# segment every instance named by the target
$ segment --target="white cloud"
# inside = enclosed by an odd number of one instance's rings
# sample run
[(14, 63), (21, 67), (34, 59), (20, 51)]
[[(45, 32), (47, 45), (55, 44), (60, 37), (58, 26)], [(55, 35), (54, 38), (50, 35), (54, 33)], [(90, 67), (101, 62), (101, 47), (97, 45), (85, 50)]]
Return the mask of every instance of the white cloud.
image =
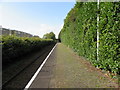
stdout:
[[(43, 37), (44, 34), (51, 32), (51, 31), (55, 33), (57, 39), (58, 37), (58, 35), (63, 25), (64, 24), (54, 24), (50, 23), (50, 25), (48, 22), (48, 24), (40, 22), (35, 21), (28, 18), (24, 17), (25, 16), (19, 13), (17, 13), (13, 10), (15, 9), (10, 9), (10, 8), (6, 6), (2, 6), (2, 20), (0, 19), (0, 25), (2, 25), (2, 27), (16, 30), (25, 32), (35, 35), (39, 35), (37, 36)], [(2, 21), (2, 24), (1, 22)]]
[(41, 37), (42, 38), (44, 34), (51, 32), (54, 32), (56, 36), (57, 39), (58, 37), (58, 35), (62, 28), (63, 24), (61, 25), (56, 25), (52, 26), (47, 24), (42, 24), (38, 25), (36, 25), (32, 26), (34, 25), (24, 26), (22, 28), (18, 26), (18, 27), (15, 28), (15, 26), (9, 26), (3, 25), (4, 28), (7, 28), (16, 30), (25, 32), (29, 33), (33, 35), (37, 35)]
[(0, 0), (3, 2), (75, 2), (75, 0)]
[(29, 28), (29, 30), (26, 30), (35, 35), (37, 35), (41, 37), (43, 37), (43, 35), (50, 32), (54, 32), (56, 36), (57, 39), (58, 37), (58, 35), (63, 25), (64, 24), (60, 25), (56, 25), (52, 26), (47, 24), (41, 24), (35, 27), (34, 25), (35, 28)]
[(0, 26), (2, 23), (2, 5), (0, 5)]
[(52, 31), (53, 32), (56, 34), (56, 38), (57, 38), (62, 26), (63, 25), (57, 25), (59, 24), (53, 25), (55, 24), (51, 25), (47, 24), (43, 24), (40, 22), (37, 23), (37, 22), (29, 20), (25, 18), (19, 18), (23, 16), (21, 16), (16, 14), (14, 14), (14, 12), (10, 10), (8, 11), (4, 10), (4, 12), (2, 12), (2, 23), (0, 23), (0, 24), (3, 26), (1, 27), (8, 28), (20, 31), (26, 32), (34, 35), (39, 35), (37, 36), (43, 37), (43, 35)]

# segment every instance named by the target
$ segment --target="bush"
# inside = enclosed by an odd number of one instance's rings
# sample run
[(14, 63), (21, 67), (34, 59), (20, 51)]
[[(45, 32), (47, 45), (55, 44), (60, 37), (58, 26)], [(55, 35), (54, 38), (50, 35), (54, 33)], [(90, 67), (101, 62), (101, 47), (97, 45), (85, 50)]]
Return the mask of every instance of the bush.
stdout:
[(120, 22), (120, 2), (105, 2), (103, 3), (104, 2), (100, 3), (100, 20), (99, 24), (100, 34), (100, 38), (99, 55), (99, 61), (100, 59), (99, 67), (104, 69), (107, 70), (108, 70), (114, 73), (119, 73), (120, 75), (120, 38), (119, 40), (120, 36), (120, 26), (119, 28)]
[[(120, 51), (120, 39), (119, 41), (120, 35), (120, 26), (119, 28), (120, 22), (120, 2), (101, 2), (100, 5), (100, 9), (97, 9), (97, 3), (95, 2), (77, 2), (75, 6), (68, 14), (65, 20), (64, 21), (64, 25), (59, 35), (59, 40), (60, 38), (61, 42), (65, 44), (71, 48), (75, 51), (81, 56), (83, 56), (85, 57), (92, 62), (95, 66), (103, 69), (108, 70), (114, 73), (118, 73), (120, 74)], [(100, 39), (98, 42), (100, 43), (99, 48), (99, 55), (97, 58), (97, 28), (99, 28), (100, 35)], [(101, 14), (100, 15), (99, 27), (97, 27), (97, 14)], [(99, 60), (96, 59), (99, 58)]]
[(53, 40), (47, 39), (42, 39), (34, 37), (30, 38), (24, 37), (8, 36), (2, 36), (2, 43), (1, 41), (2, 47), (2, 56), (3, 64), (12, 62), (16, 59), (14, 58), (17, 58), (30, 53), (31, 52), (39, 50), (48, 45), (52, 44), (53, 42)]

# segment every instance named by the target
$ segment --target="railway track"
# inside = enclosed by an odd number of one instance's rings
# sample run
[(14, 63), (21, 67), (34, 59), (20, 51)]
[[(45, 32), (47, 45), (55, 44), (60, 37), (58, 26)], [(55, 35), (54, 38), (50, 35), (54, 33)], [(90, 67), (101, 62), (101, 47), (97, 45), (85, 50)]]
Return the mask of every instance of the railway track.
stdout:
[[(2, 86), (2, 89), (4, 90), (5, 89), (14, 88), (18, 88), (23, 89), (29, 81), (36, 71), (46, 57), (54, 46), (55, 45), (50, 45), (52, 46), (46, 46), (48, 47), (44, 48), (44, 51), (43, 49), (39, 55), (36, 56), (38, 57), (33, 58), (33, 59), (30, 63), (25, 66), (24, 65), (24, 69), (21, 65), (22, 69), (20, 70), (18, 71), (20, 72), (18, 72), (12, 76), (12, 77), (5, 81), (3, 81)], [(3, 80), (7, 77), (7, 75), (5, 75), (6, 77), (4, 77), (4, 73), (3, 75)], [(30, 57), (32, 57), (31, 55)], [(9, 77), (9, 74), (8, 76)]]

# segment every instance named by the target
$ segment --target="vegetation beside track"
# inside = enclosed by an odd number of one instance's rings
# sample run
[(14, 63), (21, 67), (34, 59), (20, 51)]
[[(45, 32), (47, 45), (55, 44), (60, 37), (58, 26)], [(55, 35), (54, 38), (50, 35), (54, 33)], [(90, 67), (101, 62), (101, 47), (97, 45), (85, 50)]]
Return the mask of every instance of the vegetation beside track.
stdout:
[[(120, 22), (120, 2), (100, 2), (100, 7), (98, 10), (97, 6), (97, 2), (77, 2), (73, 9), (69, 12), (65, 20), (64, 21), (64, 25), (59, 35), (59, 37), (62, 43), (66, 44), (68, 46), (78, 53), (80, 56), (84, 56), (85, 57), (92, 62), (92, 64), (101, 69), (103, 69), (111, 72), (115, 74), (119, 74), (120, 75), (120, 36), (120, 26), (119, 28)], [(97, 41), (97, 29), (99, 29), (99, 35), (100, 33), (99, 41)], [(97, 26), (97, 16), (99, 15), (100, 20)], [(99, 48), (97, 48), (97, 42), (99, 42)], [(99, 50), (99, 51), (97, 56), (97, 49)]]
[(2, 62), (4, 66), (6, 63), (11, 63), (18, 60), (17, 58), (21, 57), (32, 52), (40, 50), (45, 47), (55, 42), (51, 39), (43, 39), (36, 37), (30, 37), (32, 38), (24, 37), (8, 36), (2, 36), (1, 41), (1, 43), (0, 43), (2, 46)]

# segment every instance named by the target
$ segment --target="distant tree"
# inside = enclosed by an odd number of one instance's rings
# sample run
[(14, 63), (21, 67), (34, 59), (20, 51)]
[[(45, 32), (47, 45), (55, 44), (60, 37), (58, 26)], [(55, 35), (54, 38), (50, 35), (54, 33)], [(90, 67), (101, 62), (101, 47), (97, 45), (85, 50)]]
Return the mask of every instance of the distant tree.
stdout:
[(39, 36), (35, 35), (32, 37), (41, 38)]
[(51, 39), (55, 40), (56, 38), (55, 39), (55, 34), (52, 32), (48, 33), (47, 33), (42, 37), (45, 39)]

